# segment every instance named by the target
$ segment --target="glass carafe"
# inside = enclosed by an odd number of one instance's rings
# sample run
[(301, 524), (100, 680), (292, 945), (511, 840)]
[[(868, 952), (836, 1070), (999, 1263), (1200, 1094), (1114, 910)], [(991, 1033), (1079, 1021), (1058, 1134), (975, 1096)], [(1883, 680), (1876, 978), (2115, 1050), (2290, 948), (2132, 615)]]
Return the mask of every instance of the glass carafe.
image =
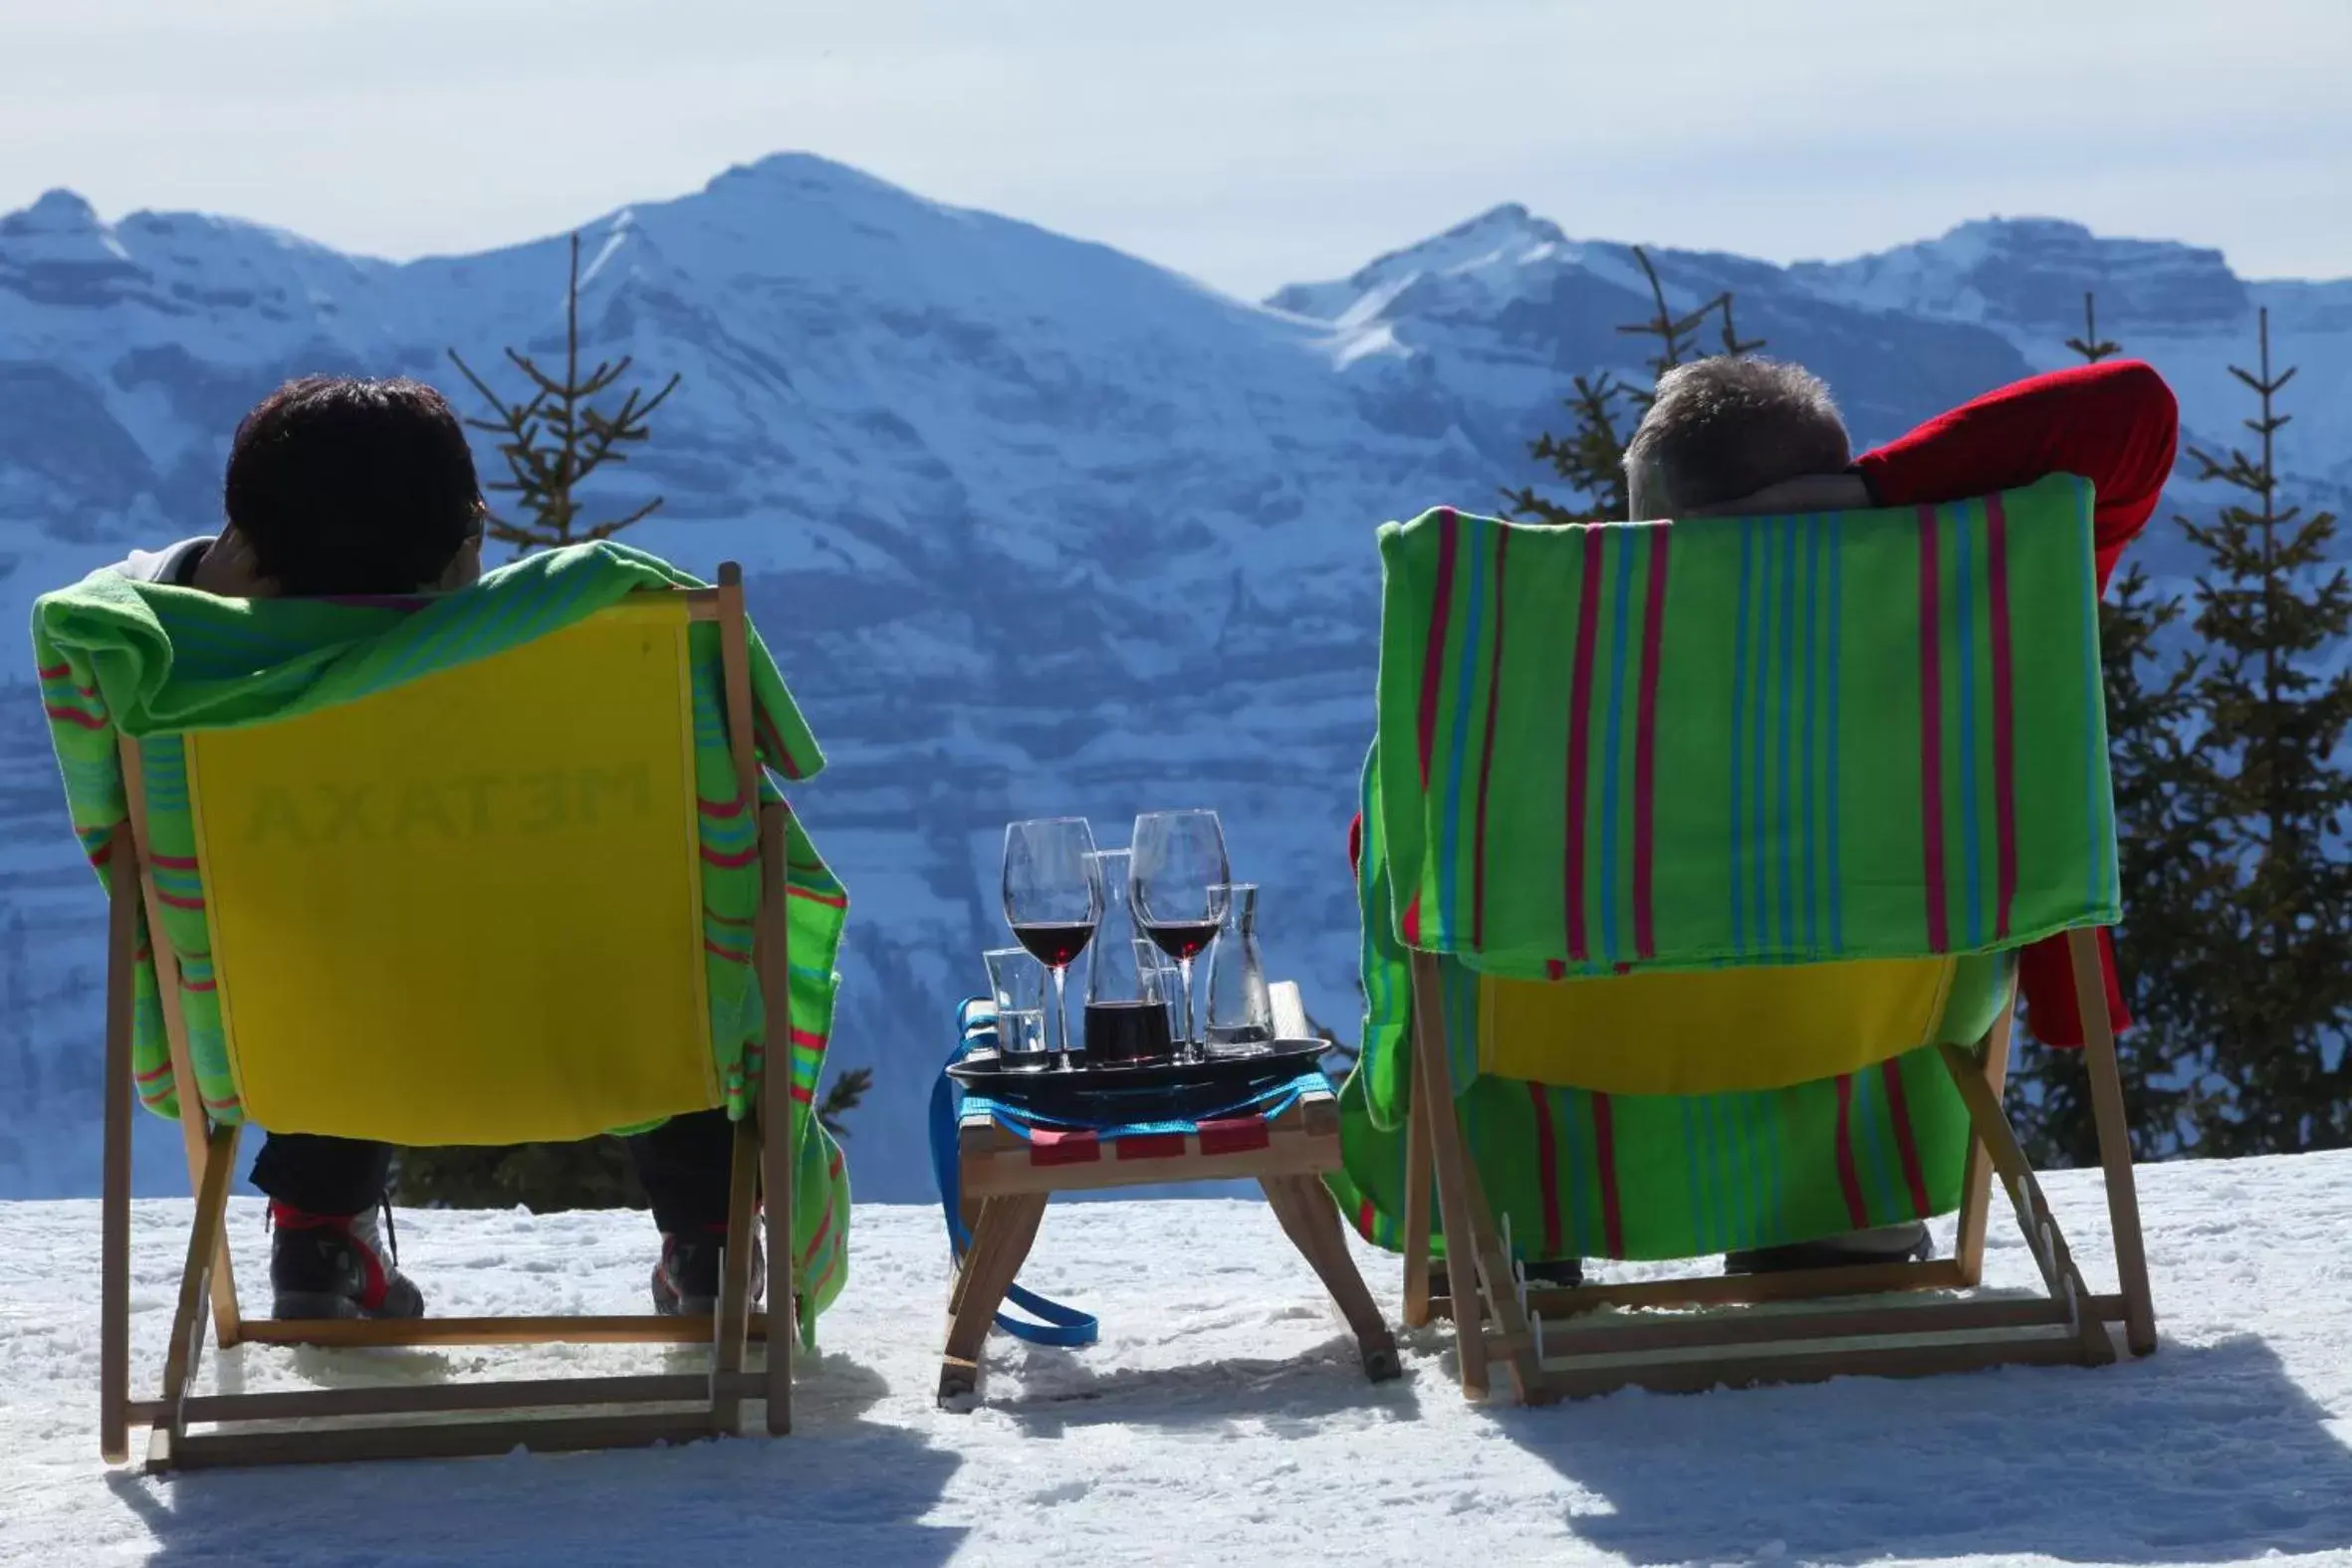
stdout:
[(1213, 1051), (1232, 1052), (1270, 1045), (1274, 1037), (1273, 1017), (1262, 957), (1255, 928), (1255, 902), (1258, 889), (1254, 884), (1228, 884), (1222, 891), (1223, 918), (1210, 956), (1204, 1030), (1206, 1043)]
[(1138, 957), (1143, 944), (1124, 893), (1129, 877), (1129, 850), (1100, 850), (1092, 855), (1104, 889), (1117, 889), (1117, 894), (1106, 898), (1095, 938), (1089, 949), (1083, 1017), (1084, 1061), (1091, 1067), (1164, 1059), (1172, 1053), (1168, 1008), (1153, 974)]

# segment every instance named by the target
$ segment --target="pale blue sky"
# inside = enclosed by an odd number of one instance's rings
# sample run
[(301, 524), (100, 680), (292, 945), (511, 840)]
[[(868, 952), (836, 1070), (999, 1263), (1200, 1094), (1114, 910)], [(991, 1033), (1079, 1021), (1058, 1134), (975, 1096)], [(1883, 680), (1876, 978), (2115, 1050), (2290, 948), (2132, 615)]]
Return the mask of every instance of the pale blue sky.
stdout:
[(1727, 249), (1781, 260), (1881, 249), (1984, 214), (2072, 216), (2103, 231), (2218, 244), (2247, 276), (2352, 276), (2352, 0), (0, 0), (0, 211), (65, 184), (113, 217), (139, 207), (204, 208), (275, 223), (344, 248), (392, 257), (474, 249), (557, 230), (617, 204), (691, 190), (726, 165), (785, 148), (824, 153), (938, 197), (1100, 239), (1253, 297), (1289, 281), (1333, 276), (1501, 201), (1520, 200), (1576, 235)]

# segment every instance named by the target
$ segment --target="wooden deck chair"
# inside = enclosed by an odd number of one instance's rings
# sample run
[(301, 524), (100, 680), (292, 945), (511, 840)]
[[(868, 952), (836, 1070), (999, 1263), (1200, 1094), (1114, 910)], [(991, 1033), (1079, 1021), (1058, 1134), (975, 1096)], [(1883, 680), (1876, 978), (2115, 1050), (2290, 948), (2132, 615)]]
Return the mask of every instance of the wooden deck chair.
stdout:
[[(761, 770), (813, 773), (816, 753), (745, 616), (739, 570), (703, 589), (634, 552), (597, 545), (522, 562), (442, 600), (238, 603), (98, 576), (42, 603), (35, 637), (76, 818), (110, 884), (102, 1317), (102, 1453), (124, 1459), (131, 1425), (150, 1427), (149, 1468), (674, 1443), (737, 1429), (744, 1401), (764, 1402), (769, 1433), (790, 1431), (795, 1309), (819, 1305), (817, 1265), (836, 1277), (847, 1191), (807, 1106), (831, 1007), (830, 962), (843, 900)], [(276, 1321), (241, 1316), (222, 1230), (241, 1124), (421, 1146), (570, 1140), (722, 1105), (738, 1116), (720, 1297), (715, 1315)], [(711, 1344), (710, 1372), (204, 1395), (193, 1391), (208, 1322), (219, 1345), (394, 1346), (618, 1342)], [(128, 1394), (130, 1113), (134, 1092), (179, 1117), (198, 1198), (158, 1397)], [(751, 1232), (764, 1193), (770, 1314), (750, 1310)], [(747, 1369), (747, 1343), (766, 1338), (765, 1370)], [(119, 756), (120, 793), (97, 784)]]
[[(2108, 1324), (2140, 1355), (2157, 1342), (2096, 929), (2118, 921), (2114, 846), (2086, 484), (2062, 477), (1980, 502), (1882, 513), (1587, 528), (1516, 527), (1442, 512), (1381, 533), (1385, 578), (1378, 743), (1365, 773), (1366, 1053), (1350, 1096), (1350, 1176), (1395, 1157), (1402, 1232), (1382, 1236), (1377, 1202), (1343, 1180), (1341, 1206), (1375, 1238), (1402, 1244), (1410, 1324), (1451, 1316), (1466, 1393), (1484, 1397), (1500, 1362), (1509, 1394), (1529, 1403), (1631, 1386), (1661, 1391), (2116, 1357)], [(2121, 1288), (2094, 1294), (2078, 1267), (2000, 1106), (2009, 1050), (2016, 950), (2039, 940), (2066, 945), (2085, 1028), (2085, 1051)], [(1694, 1257), (1959, 1211), (1957, 1255), (1943, 1260), (1554, 1288), (1530, 1287), (1526, 1256)], [(1977, 1299), (1992, 1178), (1999, 1176), (2045, 1286), (2035, 1299)], [(1431, 1289), (1432, 1190), (1447, 1260), (1446, 1294)], [(1489, 1194), (1506, 1176), (1520, 1225)]]

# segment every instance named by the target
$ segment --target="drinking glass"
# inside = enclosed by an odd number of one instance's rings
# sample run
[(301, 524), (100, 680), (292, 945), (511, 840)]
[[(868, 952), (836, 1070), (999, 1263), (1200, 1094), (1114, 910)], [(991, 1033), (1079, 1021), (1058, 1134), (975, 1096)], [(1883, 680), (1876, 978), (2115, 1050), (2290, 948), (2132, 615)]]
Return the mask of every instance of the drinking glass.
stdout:
[(1044, 1001), (1047, 968), (1028, 950), (1017, 947), (985, 952), (996, 1008), (1000, 1063), (1006, 1070), (1031, 1070), (1045, 1066), (1048, 1060)]
[(1257, 886), (1239, 882), (1222, 889), (1212, 889), (1212, 898), (1222, 893), (1226, 912), (1209, 960), (1203, 1033), (1207, 1046), (1240, 1053), (1267, 1047), (1275, 1037), (1271, 1002), (1255, 928)]
[(1171, 1043), (1182, 1033), (1180, 980), (1178, 966), (1148, 938), (1136, 937), (1133, 942), (1143, 996), (1160, 1009), (1163, 1026)]
[(1183, 1039), (1186, 1056), (1198, 1060), (1192, 988), (1192, 961), (1213, 942), (1225, 913), (1221, 891), (1229, 882), (1229, 867), (1221, 827), (1214, 810), (1195, 809), (1144, 813), (1136, 818), (1133, 830), (1129, 894), (1133, 915), (1146, 936), (1177, 962), (1183, 997)]
[(1003, 867), (1004, 911), (1017, 941), (1053, 973), (1058, 1026), (1059, 1064), (1067, 1068), (1070, 1049), (1064, 988), (1067, 966), (1087, 947), (1102, 913), (1103, 895), (1091, 832), (1084, 817), (1064, 817), (1014, 822), (1007, 827)]
[(1144, 952), (1160, 963), (1158, 951), (1139, 938), (1124, 892), (1129, 880), (1129, 850), (1105, 849), (1093, 855), (1099, 884), (1105, 889), (1104, 910), (1088, 953), (1082, 1030), (1086, 1065), (1161, 1060), (1169, 1055), (1173, 1040), (1164, 996), (1151, 988), (1152, 971), (1139, 961)]

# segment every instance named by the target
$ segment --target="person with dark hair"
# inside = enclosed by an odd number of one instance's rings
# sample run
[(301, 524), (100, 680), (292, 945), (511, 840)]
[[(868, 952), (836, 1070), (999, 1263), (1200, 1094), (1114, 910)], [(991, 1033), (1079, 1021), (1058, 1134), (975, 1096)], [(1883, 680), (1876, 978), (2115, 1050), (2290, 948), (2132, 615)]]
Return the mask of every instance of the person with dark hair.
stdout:
[[(1991, 391), (1854, 460), (1845, 424), (1825, 383), (1799, 365), (1759, 357), (1714, 356), (1666, 370), (1624, 456), (1631, 520), (1806, 513), (1947, 503), (2016, 488), (2058, 472), (2086, 478), (2094, 486), (2093, 545), (2097, 582), (2103, 591), (2124, 551), (2150, 520), (2175, 462), (2178, 436), (2177, 400), (2158, 372), (2141, 360), (2117, 360), (2047, 372)], [(1925, 1224), (1915, 1223), (1727, 1255), (1726, 1271), (1744, 1273), (1926, 1257), (1932, 1247)], [(2082, 1028), (2064, 946), (2045, 941), (2020, 953), (2017, 977), (2036, 1035), (2054, 1046), (2080, 1045)], [(2110, 932), (2099, 932), (2110, 1019), (2118, 1030), (2131, 1026), (2115, 972)], [(1579, 1258), (1530, 1260), (1529, 1276), (1560, 1284), (1581, 1279)], [(1360, 856), (1360, 816), (1350, 829), (1350, 863)]]
[[(315, 376), (287, 382), (243, 418), (232, 440), (224, 486), (222, 533), (132, 555), (117, 568), (129, 576), (236, 598), (404, 594), (460, 589), (479, 578), (486, 510), (463, 427), (439, 391), (413, 380)], [(250, 1180), (271, 1202), (273, 1314), (280, 1318), (414, 1317), (423, 1313), (422, 1293), (399, 1269), (376, 1213), (386, 1214), (393, 1152), (386, 1144), (338, 1137), (272, 1131), (255, 1160)], [(651, 1284), (656, 1310), (676, 1314), (708, 1313), (717, 1294), (720, 1250), (728, 1209), (732, 1127), (722, 1110), (679, 1116), (628, 1142), (663, 1241)], [(764, 1259), (754, 1251), (754, 1295), (764, 1287)]]

